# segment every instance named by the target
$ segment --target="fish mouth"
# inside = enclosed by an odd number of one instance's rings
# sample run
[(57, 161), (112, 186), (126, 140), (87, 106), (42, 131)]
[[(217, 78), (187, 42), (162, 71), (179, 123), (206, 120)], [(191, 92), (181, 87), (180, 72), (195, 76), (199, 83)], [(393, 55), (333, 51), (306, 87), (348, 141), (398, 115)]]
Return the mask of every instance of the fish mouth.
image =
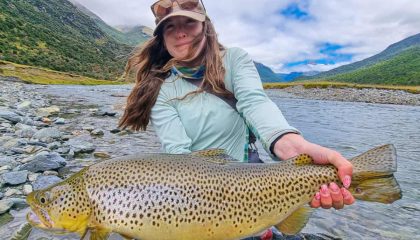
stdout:
[(52, 229), (53, 225), (54, 227), (54, 223), (51, 219), (47, 212), (47, 211), (41, 209), (38, 211), (30, 211), (26, 216), (27, 221), (33, 226), (37, 228), (46, 229)]

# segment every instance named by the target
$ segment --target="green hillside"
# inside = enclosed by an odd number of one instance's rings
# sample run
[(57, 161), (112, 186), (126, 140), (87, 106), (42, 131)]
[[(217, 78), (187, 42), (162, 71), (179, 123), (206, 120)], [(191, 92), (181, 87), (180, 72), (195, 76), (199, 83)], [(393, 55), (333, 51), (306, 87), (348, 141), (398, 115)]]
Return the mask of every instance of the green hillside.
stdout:
[(85, 7), (81, 4), (75, 1), (71, 0), (69, 1), (73, 3), (74, 7), (75, 6), (82, 12), (89, 16), (99, 27), (103, 31), (107, 34), (112, 37), (119, 42), (125, 44), (132, 46), (136, 46), (143, 43), (148, 40), (152, 36), (148, 32), (152, 31), (144, 26), (139, 26), (128, 29), (124, 29), (120, 30), (112, 27), (107, 24), (98, 16)]
[(420, 47), (420, 33), (415, 35), (411, 36), (393, 44), (388, 47), (383, 51), (375, 55), (360, 61), (338, 67), (328, 71), (319, 74), (313, 77), (318, 79), (336, 75), (346, 73), (371, 66), (383, 61), (390, 59), (398, 55), (402, 52), (411, 48), (416, 47)]
[(133, 47), (118, 42), (101, 30), (92, 19), (66, 0), (0, 0), (0, 59), (17, 63), (43, 67), (64, 72), (68, 72), (101, 79), (115, 79), (122, 73), (126, 58)]
[(364, 68), (359, 69), (351, 72), (324, 78), (323, 79), (343, 82), (347, 82), (367, 84), (381, 84), (404, 85), (412, 85), (410, 86), (420, 85), (420, 47), (413, 47), (403, 51), (399, 54), (389, 59)]

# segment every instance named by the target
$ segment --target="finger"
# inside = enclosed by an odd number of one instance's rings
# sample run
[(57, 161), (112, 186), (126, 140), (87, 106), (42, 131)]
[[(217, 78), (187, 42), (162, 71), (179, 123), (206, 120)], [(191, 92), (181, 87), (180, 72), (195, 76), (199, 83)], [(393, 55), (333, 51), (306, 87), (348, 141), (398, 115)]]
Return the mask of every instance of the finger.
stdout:
[(353, 170), (353, 167), (351, 163), (339, 153), (334, 151), (332, 151), (328, 156), (328, 158), (329, 162), (335, 166), (338, 170), (338, 174), (341, 181), (346, 188), (350, 187), (351, 182), (351, 178)]
[(320, 201), (321, 197), (319, 192), (317, 192), (312, 200), (311, 199), (310, 206), (314, 208), (319, 208), (321, 206), (321, 202)]
[(343, 198), (342, 192), (336, 183), (332, 182), (334, 183), (330, 183), (329, 187), (330, 191), (330, 193), (332, 200), (332, 207), (334, 207), (336, 209), (341, 209), (344, 207)]
[(332, 207), (332, 200), (328, 186), (324, 184), (321, 188), (321, 195), (320, 193), (321, 199), (320, 198), (321, 203), (321, 207), (327, 209)]
[(355, 201), (355, 200), (352, 194), (345, 188), (341, 188), (341, 190), (343, 198), (343, 203), (346, 205), (350, 205), (354, 203)]

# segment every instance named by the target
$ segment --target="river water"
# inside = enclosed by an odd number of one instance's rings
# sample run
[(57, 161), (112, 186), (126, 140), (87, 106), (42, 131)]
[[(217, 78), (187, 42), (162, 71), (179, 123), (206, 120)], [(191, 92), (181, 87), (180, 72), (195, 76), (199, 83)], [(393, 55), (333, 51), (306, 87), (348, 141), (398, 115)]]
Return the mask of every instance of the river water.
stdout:
[[(394, 144), (397, 150), (398, 160), (398, 170), (395, 175), (403, 192), (402, 199), (388, 205), (358, 201), (354, 204), (338, 211), (331, 209), (316, 209), (302, 233), (323, 234), (331, 237), (346, 239), (420, 239), (420, 107), (410, 106), (310, 100), (292, 98), (278, 90), (266, 91), (272, 100), (280, 107), (291, 125), (298, 128), (309, 141), (337, 150), (347, 157), (355, 156), (374, 147), (386, 144)], [(93, 104), (103, 106), (114, 106), (122, 104), (123, 98), (109, 96), (126, 95), (130, 86), (105, 86), (95, 87), (73, 86), (41, 86), (35, 90), (51, 95), (58, 101), (66, 101), (70, 99), (84, 104)], [(110, 152), (116, 151), (126, 154), (130, 152), (134, 144), (138, 151), (144, 150), (149, 151), (157, 150), (159, 145), (152, 131), (144, 134), (139, 133), (131, 136), (119, 147), (102, 145), (103, 150)], [(41, 235), (47, 239), (78, 239), (74, 236), (61, 237), (41, 234), (40, 230), (35, 230), (28, 239), (38, 239)], [(18, 226), (24, 219), (25, 210), (12, 212), (16, 217), (11, 226)], [(263, 158), (267, 157), (266, 153), (261, 153)]]

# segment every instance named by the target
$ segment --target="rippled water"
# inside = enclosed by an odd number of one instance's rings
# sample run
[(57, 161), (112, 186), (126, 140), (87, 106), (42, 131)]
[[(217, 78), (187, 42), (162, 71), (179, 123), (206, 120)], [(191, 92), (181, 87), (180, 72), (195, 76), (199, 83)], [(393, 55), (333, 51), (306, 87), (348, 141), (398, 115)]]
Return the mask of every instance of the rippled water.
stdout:
[[(308, 100), (289, 98), (277, 90), (269, 90), (269, 95), (282, 110), (289, 122), (303, 132), (305, 138), (315, 143), (338, 150), (346, 157), (351, 157), (377, 146), (390, 143), (394, 144), (397, 150), (398, 158), (398, 171), (395, 175), (403, 191), (403, 198), (392, 204), (388, 205), (358, 201), (354, 204), (338, 211), (334, 210), (317, 209), (304, 229), (304, 233), (321, 233), (338, 238), (349, 239), (420, 239), (420, 125), (420, 107), (393, 105)], [(110, 97), (110, 94), (126, 94), (130, 87), (124, 86), (117, 87), (113, 86), (90, 87), (74, 86), (50, 86), (40, 87), (40, 91), (56, 95), (63, 99), (73, 99), (84, 104), (115, 105), (121, 104), (123, 99)], [(149, 131), (147, 135), (137, 134), (128, 137), (116, 151), (114, 143), (112, 148), (105, 143), (99, 147), (105, 151), (129, 153), (135, 145), (136, 151), (152, 151), (158, 149), (157, 139)], [(24, 222), (24, 214), (27, 210), (12, 212), (17, 218), (7, 226), (0, 227), (0, 235), (12, 232)], [(40, 236), (47, 237), (42, 239), (78, 239), (73, 235), (60, 237), (42, 233), (38, 229), (31, 234), (30, 239), (39, 239)]]
[(393, 105), (323, 101), (283, 98), (277, 91), (269, 91), (270, 98), (281, 108), (289, 123), (301, 130), (306, 138), (315, 143), (338, 150), (346, 157), (351, 157), (377, 146), (390, 143), (396, 146), (398, 158), (398, 169), (395, 175), (403, 192), (403, 198), (389, 205), (358, 201), (342, 210), (328, 210), (320, 209), (316, 211), (303, 231), (311, 233), (322, 233), (346, 239), (420, 239), (420, 107)]

